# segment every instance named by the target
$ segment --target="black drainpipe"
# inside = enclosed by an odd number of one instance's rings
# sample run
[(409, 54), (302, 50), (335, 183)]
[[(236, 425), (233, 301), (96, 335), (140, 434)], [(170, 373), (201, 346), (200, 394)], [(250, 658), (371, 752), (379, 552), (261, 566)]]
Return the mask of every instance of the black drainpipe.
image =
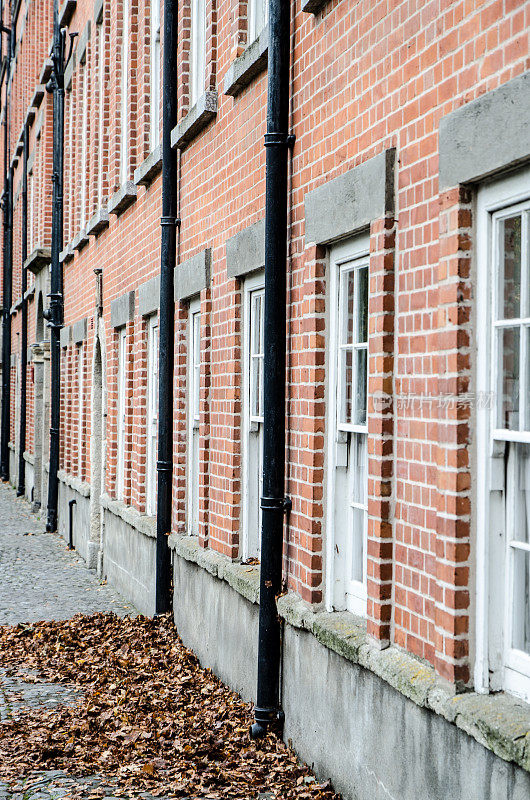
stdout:
[(46, 87), (48, 92), (53, 93), (53, 165), (51, 267), (51, 280), (50, 303), (44, 314), (51, 332), (50, 339), (51, 385), (50, 438), (49, 472), (46, 531), (52, 532), (57, 530), (59, 453), (60, 443), (60, 331), (63, 326), (63, 280), (62, 267), (59, 257), (63, 244), (63, 169), (64, 147), (64, 104), (65, 30), (60, 30), (58, 0), (53, 1), (53, 43), (52, 56), (53, 68), (52, 75)]
[(29, 136), (27, 123), (23, 131), (23, 155), (22, 198), (22, 225), (21, 250), (22, 264), (21, 281), (22, 303), (21, 372), (21, 391), (19, 448), (18, 479), (17, 496), (23, 496), (25, 492), (25, 463), (24, 454), (26, 446), (26, 415), (27, 381), (28, 312), (26, 295), (27, 285), (27, 274), (25, 263), (28, 255), (27, 250), (28, 239), (27, 220), (28, 205), (27, 190), (27, 180)]
[(251, 734), (254, 739), (264, 735), (269, 725), (284, 722), (280, 704), (280, 669), (282, 638), (282, 627), (275, 600), (281, 591), (284, 515), (291, 504), (285, 494), (286, 301), (288, 149), (291, 143), (289, 132), (290, 1), (284, 0), (269, 0), (268, 88), (267, 131), (265, 136), (266, 158), (265, 288), (264, 339), (264, 416), (262, 524), (260, 582), (257, 701)]
[(12, 46), (12, 39), (11, 30), (3, 25), (3, 14), (0, 23), (0, 33), (6, 33), (7, 37), (5, 80), (4, 155), (5, 178), (3, 200), (3, 251), (2, 336), (2, 402), (0, 428), (0, 478), (5, 481), (9, 481), (9, 458), (11, 387), (11, 314), (12, 290), (12, 197), (13, 170), (9, 164), (10, 159), (9, 148), (9, 126), (10, 122), (9, 107), (9, 84), (11, 68)]
[(171, 132), (177, 123), (178, 49), (178, 0), (164, 0), (162, 162), (161, 268), (160, 277), (159, 346), (159, 414), (157, 474), (158, 478), (155, 598), (155, 614), (161, 614), (171, 610), (171, 559), (168, 544), (168, 535), (171, 530), (172, 506), (173, 430), (174, 319), (174, 271), (176, 263), (177, 228), (180, 223), (178, 216), (178, 156), (171, 146)]
[(69, 538), (68, 549), (73, 550), (75, 549), (73, 541), (73, 506), (78, 504), (75, 498), (69, 501)]

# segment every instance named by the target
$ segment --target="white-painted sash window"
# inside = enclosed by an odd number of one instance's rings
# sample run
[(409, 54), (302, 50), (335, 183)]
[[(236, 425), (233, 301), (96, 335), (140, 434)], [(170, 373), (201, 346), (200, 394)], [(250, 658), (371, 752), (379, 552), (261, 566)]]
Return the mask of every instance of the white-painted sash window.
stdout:
[(129, 96), (129, 85), (128, 81), (129, 65), (130, 14), (129, 0), (122, 0), (123, 17), (121, 45), (121, 74), (120, 97), (120, 184), (125, 183), (128, 177), (128, 159), (129, 139), (128, 118)]
[(84, 349), (82, 344), (77, 346), (77, 372), (78, 414), (77, 412), (78, 420), (77, 463), (78, 476), (82, 477), (84, 458), (83, 448), (84, 440), (84, 424), (83, 426), (84, 415)]
[(330, 293), (331, 311), (329, 367), (330, 387), (328, 430), (328, 581), (327, 604), (330, 609), (347, 609), (358, 614), (366, 614), (367, 487), (367, 361), (368, 339), (368, 237), (360, 237), (332, 248), (330, 256)]
[(117, 459), (116, 482), (116, 495), (118, 499), (122, 500), (124, 496), (125, 460), (126, 405), (127, 365), (127, 352), (126, 331), (125, 327), (120, 329), (119, 333), (118, 348), (118, 375), (117, 398)]
[(97, 206), (99, 210), (103, 203), (103, 182), (104, 160), (104, 134), (105, 104), (105, 60), (106, 56), (105, 37), (105, 29), (103, 21), (97, 27), (97, 43), (98, 63), (97, 67), (98, 93), (98, 164), (97, 187)]
[(205, 74), (205, 51), (206, 26), (205, 0), (191, 0), (191, 38), (190, 61), (190, 103), (193, 107), (204, 92)]
[(249, 43), (255, 40), (266, 26), (268, 22), (268, 0), (248, 0), (248, 17)]
[(151, 150), (158, 146), (160, 139), (160, 112), (161, 62), (161, 23), (160, 4), (161, 0), (151, 0), (150, 9), (150, 34), (151, 38), (150, 57), (150, 142)]
[(88, 152), (88, 66), (86, 59), (82, 67), (81, 75), (82, 93), (82, 118), (81, 141), (81, 171), (80, 176), (81, 186), (80, 209), (80, 229), (84, 229), (87, 223), (88, 187), (87, 172)]
[(489, 320), (489, 337), (478, 337), (478, 383), (477, 424), (479, 455), (477, 460), (478, 486), (477, 639), (476, 688), (481, 691), (505, 689), (530, 701), (530, 321), (530, 170), (509, 177), (479, 189), (477, 215), (478, 314), (480, 319)]
[(156, 512), (157, 457), (158, 411), (158, 389), (159, 385), (158, 376), (158, 352), (159, 332), (157, 316), (152, 316), (149, 320), (148, 328), (147, 389), (147, 414), (146, 425), (147, 447), (146, 484), (146, 513), (153, 516)]
[(260, 556), (261, 526), (261, 513), (263, 442), (263, 385), (264, 363), (264, 276), (260, 274), (246, 279), (244, 289), (244, 310), (243, 407), (243, 522), (242, 553), (244, 558), (254, 558)]
[(200, 401), (201, 336), (200, 331), (201, 322), (200, 298), (190, 302), (188, 322), (188, 436), (187, 459), (187, 479), (188, 491), (187, 514), (187, 527), (189, 535), (198, 535), (199, 511), (199, 480), (200, 474), (199, 451)]

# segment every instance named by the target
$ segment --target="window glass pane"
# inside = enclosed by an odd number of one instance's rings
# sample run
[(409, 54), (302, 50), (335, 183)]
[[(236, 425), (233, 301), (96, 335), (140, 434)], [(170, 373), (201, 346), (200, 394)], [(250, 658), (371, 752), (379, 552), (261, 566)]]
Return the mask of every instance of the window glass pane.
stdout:
[(251, 358), (251, 415), (254, 417), (260, 417), (261, 415), (262, 379), (262, 368), (263, 360), (257, 356)]
[(509, 538), (519, 542), (530, 543), (530, 445), (522, 443), (509, 443), (510, 458), (515, 457), (516, 461), (515, 467), (516, 483), (516, 490), (513, 495), (515, 499), (515, 507), (513, 517), (513, 530), (508, 531)]
[(357, 361), (356, 378), (355, 418), (354, 420), (355, 424), (366, 424), (366, 407), (367, 371), (367, 350), (364, 348), (355, 351), (356, 363)]
[(366, 509), (367, 497), (367, 436), (363, 434), (353, 434), (351, 446), (352, 493), (352, 513), (351, 580), (364, 582), (364, 571), (365, 527), (367, 523), (367, 513)]
[(517, 327), (501, 329), (500, 333), (501, 385), (502, 396), (501, 398), (499, 427), (515, 430), (519, 429), (519, 351), (520, 331)]
[(340, 352), (341, 395), (340, 400), (340, 412), (339, 419), (341, 423), (352, 423), (352, 399), (353, 377), (353, 351), (349, 348), (343, 348)]
[(513, 549), (513, 579), (512, 616), (513, 620), (512, 637), (512, 647), (530, 655), (530, 552), (522, 550)]
[(358, 291), (358, 321), (357, 342), (366, 342), (368, 337), (368, 267), (363, 267), (357, 271)]
[(349, 344), (353, 343), (354, 339), (355, 321), (354, 317), (355, 313), (355, 271), (351, 270), (343, 273), (341, 283), (341, 303), (342, 307), (341, 312), (342, 325), (341, 344)]
[(521, 294), (521, 215), (499, 221), (501, 232), (500, 239), (502, 266), (501, 279), (503, 284), (500, 288), (501, 304), (499, 311), (500, 317), (505, 319), (518, 318), (521, 314), (520, 308)]

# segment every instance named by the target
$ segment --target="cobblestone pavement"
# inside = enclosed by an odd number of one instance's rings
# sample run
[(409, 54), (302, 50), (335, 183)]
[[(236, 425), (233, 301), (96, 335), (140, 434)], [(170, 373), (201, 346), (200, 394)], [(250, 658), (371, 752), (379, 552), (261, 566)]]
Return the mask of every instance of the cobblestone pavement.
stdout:
[(100, 611), (113, 611), (119, 615), (131, 614), (135, 610), (107, 585), (101, 585), (94, 572), (87, 570), (83, 562), (73, 551), (69, 551), (65, 542), (59, 535), (46, 533), (44, 516), (32, 514), (26, 501), (16, 497), (14, 490), (5, 484), (0, 484), (0, 625), (12, 625), (21, 622), (32, 622), (47, 619), (68, 619), (77, 613), (90, 614)]
[[(136, 610), (108, 586), (100, 583), (94, 572), (88, 570), (76, 553), (68, 550), (65, 542), (59, 535), (46, 533), (44, 516), (32, 514), (27, 503), (22, 499), (16, 498), (15, 491), (7, 484), (0, 484), (0, 625), (14, 625), (21, 622), (32, 622), (47, 619), (69, 619), (76, 613), (89, 614), (101, 611), (112, 611), (120, 615), (134, 614)], [(75, 778), (59, 771), (37, 771), (30, 775), (13, 776), (14, 785), (0, 781), (0, 800), (68, 800), (79, 797), (104, 798), (131, 796), (120, 794), (116, 785), (98, 776)], [(80, 694), (65, 686), (39, 682), (28, 672), (27, 681), (8, 677), (0, 667), (0, 737), (2, 722), (19, 717), (38, 708), (50, 709), (57, 705), (75, 703)], [(150, 795), (142, 793), (136, 796), (149, 800)]]

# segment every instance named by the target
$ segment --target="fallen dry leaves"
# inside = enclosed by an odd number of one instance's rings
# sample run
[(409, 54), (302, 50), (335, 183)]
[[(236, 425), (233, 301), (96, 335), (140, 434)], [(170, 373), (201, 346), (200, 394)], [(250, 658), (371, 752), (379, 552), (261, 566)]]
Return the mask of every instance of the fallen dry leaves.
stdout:
[(36, 769), (63, 770), (79, 775), (98, 774), (118, 780), (121, 789), (143, 790), (174, 797), (229, 798), (251, 800), (263, 791), (275, 798), (330, 800), (337, 797), (329, 784), (315, 782), (308, 767), (300, 763), (292, 751), (272, 733), (258, 743), (250, 740), (248, 731), (252, 720), (251, 707), (229, 690), (209, 671), (201, 668), (195, 656), (183, 646), (169, 616), (157, 618), (119, 618), (112, 614), (97, 614), (89, 617), (77, 616), (67, 622), (48, 622), (0, 628), (0, 665), (11, 674), (22, 676), (30, 669), (43, 681), (66, 683), (82, 691), (82, 699), (75, 704), (50, 710), (40, 709), (0, 724), (0, 777), (9, 780)]

